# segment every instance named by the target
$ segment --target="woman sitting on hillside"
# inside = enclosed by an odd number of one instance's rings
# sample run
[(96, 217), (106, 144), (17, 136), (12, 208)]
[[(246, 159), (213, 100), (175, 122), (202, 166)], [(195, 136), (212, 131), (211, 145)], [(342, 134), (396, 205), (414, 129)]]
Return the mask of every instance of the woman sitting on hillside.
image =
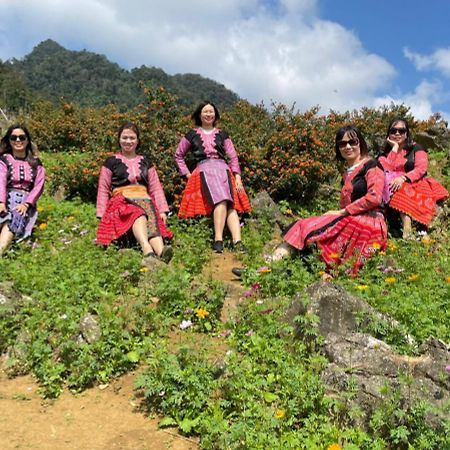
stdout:
[(0, 144), (0, 257), (15, 238), (22, 240), (30, 235), (37, 218), (36, 204), (43, 191), (45, 178), (45, 171), (40, 161), (35, 155), (35, 148), (32, 143), (28, 129), (22, 125), (17, 124), (9, 127)]
[(428, 165), (428, 158), (426, 150), (413, 142), (407, 121), (402, 118), (395, 118), (389, 125), (386, 136), (386, 142), (383, 154), (378, 158), (385, 172), (385, 189), (383, 198), (390, 208), (399, 211), (403, 229), (403, 237), (408, 238), (412, 236), (412, 219), (428, 227), (436, 212), (436, 203), (448, 197), (448, 192), (442, 185), (432, 178), (426, 176)]
[[(349, 259), (353, 259), (352, 272), (355, 276), (367, 257), (368, 258), (378, 249), (384, 250), (387, 245), (387, 228), (381, 209), (382, 195), (384, 183), (384, 173), (377, 161), (369, 157), (367, 145), (359, 129), (355, 126), (350, 125), (342, 128), (337, 131), (335, 139), (335, 152), (337, 161), (344, 161), (347, 167), (343, 175), (342, 186), (340, 197), (339, 210), (332, 210), (321, 216), (302, 219), (295, 222), (283, 233), (285, 242), (276, 249), (270, 260), (278, 260), (290, 254), (294, 249), (301, 250), (308, 245), (316, 243), (321, 251), (321, 257), (329, 269)], [(324, 278), (330, 278), (327, 273)]]
[(118, 131), (118, 141), (121, 151), (113, 156), (107, 158), (101, 169), (98, 186), (96, 216), (101, 219), (98, 227), (96, 243), (103, 245), (107, 245), (123, 236), (128, 235), (134, 236), (140, 246), (145, 257), (160, 257), (163, 261), (167, 262), (171, 259), (173, 252), (171, 247), (164, 244), (163, 238), (169, 238), (173, 235), (166, 227), (166, 213), (170, 211), (154, 165), (147, 156), (138, 155), (136, 151), (141, 146), (139, 128), (134, 123), (125, 123)]
[[(197, 127), (189, 132), (181, 139), (175, 154), (175, 159), (181, 175), (185, 176), (188, 180), (183, 196), (178, 217), (185, 218), (213, 214), (214, 234), (213, 250), (219, 253), (223, 252), (223, 234), (226, 223), (230, 231), (233, 243), (233, 248), (238, 251), (246, 252), (241, 240), (240, 222), (238, 212), (248, 212), (251, 208), (241, 180), (241, 172), (236, 151), (231, 140), (226, 132), (215, 127), (220, 117), (217, 107), (212, 102), (206, 101), (198, 106), (191, 116)], [(184, 159), (190, 150), (196, 163), (196, 169), (191, 173)]]

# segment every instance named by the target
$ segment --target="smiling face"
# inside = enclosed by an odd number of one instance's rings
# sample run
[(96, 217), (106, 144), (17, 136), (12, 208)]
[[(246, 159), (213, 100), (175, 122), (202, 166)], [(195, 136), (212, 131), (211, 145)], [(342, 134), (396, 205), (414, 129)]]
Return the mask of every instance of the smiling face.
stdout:
[(9, 135), (9, 140), (12, 150), (14, 154), (19, 154), (21, 155), (26, 153), (26, 149), (28, 144), (28, 140), (27, 136), (25, 132), (22, 128), (16, 128), (11, 131), (10, 137)]
[(389, 130), (389, 140), (391, 140), (398, 143), (401, 149), (404, 145), (407, 139), (407, 127), (405, 122), (401, 120), (396, 121), (392, 123), (392, 124)]
[(131, 129), (126, 128), (121, 133), (119, 138), (119, 142), (122, 152), (126, 156), (135, 156), (137, 147), (139, 142), (137, 134)]
[(353, 136), (348, 132), (346, 132), (338, 143), (339, 150), (342, 157), (346, 162), (350, 166), (356, 163), (360, 160), (361, 156), (361, 152), (359, 139), (355, 136)]
[(214, 127), (215, 117), (215, 111), (213, 106), (209, 104), (207, 104), (202, 108), (200, 116), (203, 128), (210, 128)]

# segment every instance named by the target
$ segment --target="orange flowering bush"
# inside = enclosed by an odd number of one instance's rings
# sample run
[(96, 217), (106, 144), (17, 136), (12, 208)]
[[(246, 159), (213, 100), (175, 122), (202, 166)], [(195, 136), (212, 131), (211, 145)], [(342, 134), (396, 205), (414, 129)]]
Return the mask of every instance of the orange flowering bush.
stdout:
[[(312, 199), (321, 183), (333, 182), (338, 173), (334, 150), (334, 138), (336, 130), (346, 124), (353, 123), (360, 127), (368, 141), (369, 147), (376, 153), (384, 139), (385, 129), (390, 119), (399, 115), (406, 116), (411, 121), (412, 129), (426, 129), (431, 123), (415, 122), (408, 114), (408, 109), (404, 106), (384, 107), (376, 110), (368, 108), (342, 114), (331, 111), (328, 115), (319, 115), (317, 107), (301, 113), (281, 104), (273, 104), (270, 108), (241, 101), (230, 108), (221, 112), (220, 126), (230, 134), (239, 156), (245, 185), (250, 194), (265, 190), (276, 200), (285, 199), (301, 203)], [(87, 199), (95, 199), (99, 169), (105, 157), (118, 149), (116, 132), (122, 123), (129, 121), (137, 123), (141, 131), (142, 144), (140, 152), (149, 156), (154, 162), (170, 203), (177, 207), (180, 202), (185, 183), (178, 174), (174, 159), (175, 149), (180, 139), (192, 126), (190, 115), (193, 110), (178, 105), (176, 97), (163, 88), (143, 87), (147, 102), (126, 112), (120, 111), (114, 104), (99, 108), (87, 108), (62, 100), (56, 109), (50, 102), (40, 101), (36, 102), (30, 114), (20, 119), (28, 125), (35, 141), (40, 149), (55, 155), (48, 163), (49, 184), (53, 192), (62, 186), (67, 196), (79, 195)]]

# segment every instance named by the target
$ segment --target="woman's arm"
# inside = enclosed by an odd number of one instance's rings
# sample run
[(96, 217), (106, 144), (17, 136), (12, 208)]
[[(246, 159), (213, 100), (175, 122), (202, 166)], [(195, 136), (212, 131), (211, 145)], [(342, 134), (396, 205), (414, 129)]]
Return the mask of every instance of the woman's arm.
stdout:
[(2, 161), (0, 161), (0, 213), (2, 210), (1, 205), (5, 206), (4, 207), (4, 210), (6, 210), (7, 196), (7, 169), (6, 164)]
[(406, 173), (407, 179), (411, 182), (415, 182), (419, 180), (424, 177), (427, 171), (428, 167), (428, 158), (427, 154), (425, 150), (417, 150), (415, 154), (415, 160), (414, 169)]
[(382, 196), (384, 184), (384, 172), (378, 167), (373, 167), (367, 171), (365, 176), (367, 187), (367, 192), (365, 195), (346, 206), (345, 209), (349, 215), (357, 215), (374, 209), (380, 206), (382, 202)]
[(34, 181), (34, 185), (27, 197), (26, 203), (31, 204), (29, 205), (35, 206), (44, 189), (45, 177), (45, 170), (43, 166), (39, 165), (37, 169), (36, 177)]
[(148, 178), (149, 182), (148, 187), (148, 192), (154, 201), (160, 213), (165, 213), (169, 211), (169, 207), (161, 184), (158, 175), (154, 166), (148, 170)]
[(226, 154), (228, 157), (230, 162), (229, 163), (230, 170), (235, 174), (241, 174), (241, 171), (238, 159), (237, 153), (234, 147), (232, 140), (228, 137), (224, 142), (224, 147)]
[(105, 211), (110, 197), (112, 173), (111, 170), (104, 166), (102, 166), (99, 177), (97, 197), (96, 208), (96, 216), (99, 218), (103, 217)]
[(179, 169), (179, 173), (183, 176), (190, 176), (190, 172), (185, 162), (184, 158), (186, 154), (189, 150), (191, 146), (190, 142), (184, 136), (180, 141), (176, 150), (175, 155), (175, 161)]

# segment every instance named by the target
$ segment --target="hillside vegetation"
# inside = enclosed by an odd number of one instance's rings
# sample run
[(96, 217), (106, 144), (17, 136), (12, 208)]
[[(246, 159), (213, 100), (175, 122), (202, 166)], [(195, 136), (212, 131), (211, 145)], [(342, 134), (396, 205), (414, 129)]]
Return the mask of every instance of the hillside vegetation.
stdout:
[[(64, 388), (77, 392), (141, 366), (136, 386), (141, 394), (143, 411), (161, 416), (161, 426), (177, 426), (183, 434), (200, 436), (202, 449), (262, 449), (353, 450), (358, 449), (441, 450), (450, 447), (448, 423), (430, 424), (431, 405), (418, 404), (406, 409), (398, 392), (386, 392), (384, 404), (367, 420), (368, 427), (357, 426), (359, 411), (328, 395), (319, 375), (327, 363), (321, 352), (321, 338), (314, 333), (315, 316), (299, 318), (311, 338), (309, 342), (295, 340), (292, 327), (281, 320), (294, 295), (316, 281), (324, 268), (316, 253), (262, 268), (265, 245), (273, 238), (270, 220), (244, 218), (243, 236), (250, 253), (241, 260), (249, 269), (243, 280), (247, 290), (235, 318), (221, 319), (221, 310), (227, 293), (222, 283), (204, 274), (210, 262), (211, 224), (208, 219), (181, 221), (173, 213), (168, 222), (174, 233), (174, 261), (151, 272), (142, 264), (139, 249), (100, 248), (94, 244), (96, 225), (94, 198), (99, 168), (106, 154), (117, 149), (115, 131), (124, 120), (135, 120), (143, 131), (143, 151), (152, 156), (175, 214), (183, 186), (174, 168), (173, 155), (177, 142), (190, 126), (188, 113), (166, 89), (147, 87), (144, 92), (147, 102), (125, 113), (113, 105), (96, 109), (64, 101), (57, 105), (39, 100), (21, 120), (29, 125), (49, 175), (46, 191), (39, 204), (39, 220), (31, 240), (17, 244), (0, 262), (2, 280), (10, 280), (23, 297), (16, 312), (0, 315), (0, 352), (4, 354), (10, 376), (31, 372), (38, 378), (44, 396), (57, 397)], [(413, 133), (431, 128), (435, 119), (416, 121), (405, 106), (320, 115), (315, 110), (299, 112), (278, 104), (270, 110), (241, 101), (223, 111), (223, 127), (229, 131), (240, 155), (244, 182), (252, 194), (266, 189), (277, 202), (288, 219), (324, 212), (337, 202), (338, 172), (333, 156), (333, 139), (336, 129), (345, 123), (357, 123), (374, 149), (391, 117), (401, 114), (411, 119)], [(447, 208), (425, 238), (407, 242), (391, 237), (388, 252), (373, 256), (355, 280), (343, 270), (335, 273), (335, 282), (397, 320), (419, 345), (431, 336), (450, 342), (450, 241)], [(374, 321), (371, 332), (403, 354), (414, 356), (418, 349), (402, 339), (396, 330)], [(450, 188), (448, 152), (429, 149), (432, 173)], [(88, 314), (99, 324), (100, 334), (91, 341), (80, 338), (80, 320)], [(386, 271), (386, 257), (396, 271)], [(54, 192), (63, 193), (64, 200), (55, 200)], [(354, 393), (350, 388), (344, 394), (350, 400)], [(449, 377), (444, 366), (441, 377)]]
[(142, 66), (129, 71), (122, 68), (117, 64), (109, 61), (105, 56), (86, 51), (70, 51), (50, 39), (36, 46), (31, 53), (20, 60), (14, 59), (0, 64), (0, 108), (12, 113), (22, 109), (29, 109), (29, 97), (41, 97), (56, 103), (62, 98), (70, 102), (75, 102), (85, 106), (99, 107), (112, 103), (122, 110), (134, 107), (146, 100), (141, 84), (164, 87), (179, 98), (178, 103), (191, 107), (206, 98), (215, 102), (222, 107), (230, 106), (238, 100), (238, 96), (221, 84), (197, 74), (181, 74), (169, 75), (159, 68)]

